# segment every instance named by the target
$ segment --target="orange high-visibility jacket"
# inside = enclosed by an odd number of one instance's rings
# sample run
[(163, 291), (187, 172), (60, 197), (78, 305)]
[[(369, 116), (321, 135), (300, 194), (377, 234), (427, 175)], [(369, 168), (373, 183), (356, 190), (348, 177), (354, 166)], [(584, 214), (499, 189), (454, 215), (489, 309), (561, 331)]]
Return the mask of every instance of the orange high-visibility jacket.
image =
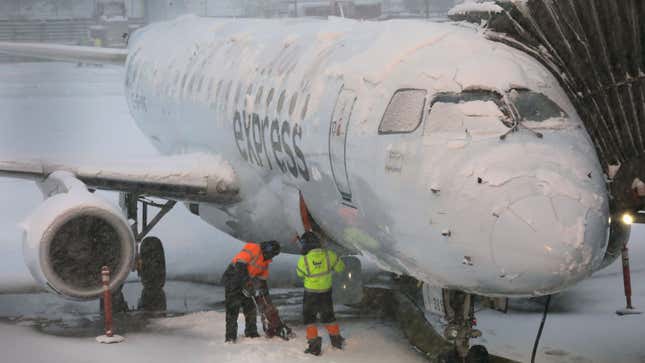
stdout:
[(256, 277), (265, 280), (267, 280), (269, 276), (269, 272), (268, 267), (272, 260), (265, 260), (259, 244), (248, 242), (250, 243), (245, 244), (244, 248), (233, 258), (232, 263), (241, 262), (247, 264), (247, 270), (250, 278)]

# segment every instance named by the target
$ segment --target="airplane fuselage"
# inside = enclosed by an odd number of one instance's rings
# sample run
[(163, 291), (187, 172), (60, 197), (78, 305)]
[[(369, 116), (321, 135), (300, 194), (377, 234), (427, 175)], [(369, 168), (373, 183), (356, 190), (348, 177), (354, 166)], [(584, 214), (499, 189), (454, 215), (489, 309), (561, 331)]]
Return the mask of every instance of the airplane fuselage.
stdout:
[[(555, 79), (536, 61), (514, 49), (486, 40), (476, 29), (452, 24), (436, 24), (418, 21), (360, 22), (341, 20), (213, 20), (189, 16), (148, 26), (131, 37), (126, 72), (126, 94), (131, 113), (146, 136), (164, 154), (203, 152), (218, 154), (230, 162), (239, 177), (241, 202), (231, 206), (200, 204), (200, 216), (215, 227), (241, 240), (279, 240), (286, 251), (299, 252), (295, 236), (303, 231), (300, 204), (301, 196), (315, 222), (329, 237), (349, 251), (369, 256), (386, 269), (440, 285), (486, 295), (519, 296), (538, 295), (559, 291), (590, 275), (601, 263), (607, 243), (608, 199), (604, 177), (592, 144), (576, 112)], [(518, 131), (499, 138), (516, 125)]]

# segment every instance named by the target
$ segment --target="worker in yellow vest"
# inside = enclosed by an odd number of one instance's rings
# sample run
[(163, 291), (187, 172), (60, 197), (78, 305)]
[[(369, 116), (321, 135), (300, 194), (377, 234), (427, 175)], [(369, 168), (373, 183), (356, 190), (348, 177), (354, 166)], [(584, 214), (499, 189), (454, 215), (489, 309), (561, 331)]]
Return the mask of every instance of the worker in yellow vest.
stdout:
[(332, 251), (323, 248), (317, 235), (312, 232), (305, 232), (300, 240), (302, 247), (302, 253), (297, 266), (297, 275), (304, 279), (303, 318), (308, 342), (308, 346), (305, 352), (315, 355), (320, 355), (322, 351), (322, 338), (318, 336), (318, 331), (316, 325), (317, 317), (319, 313), (321, 322), (325, 324), (333, 347), (343, 349), (344, 339), (340, 334), (340, 330), (335, 318), (332, 299), (332, 272), (342, 272), (345, 267), (341, 259)]

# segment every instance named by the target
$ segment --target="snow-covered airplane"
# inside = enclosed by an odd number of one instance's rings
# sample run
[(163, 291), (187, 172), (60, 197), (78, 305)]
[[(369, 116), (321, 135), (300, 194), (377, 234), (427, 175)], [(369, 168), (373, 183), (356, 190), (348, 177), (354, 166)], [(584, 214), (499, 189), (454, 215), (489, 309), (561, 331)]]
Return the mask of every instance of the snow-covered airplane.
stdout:
[[(0, 174), (37, 180), (47, 199), (24, 224), (26, 260), (34, 277), (59, 294), (76, 299), (95, 299), (101, 292), (99, 268), (106, 263), (115, 271), (114, 288), (121, 285), (135, 262), (136, 244), (151, 228), (131, 229), (139, 195), (169, 199), (162, 212), (179, 200), (212, 226), (241, 240), (279, 240), (285, 252), (298, 253), (297, 236), (311, 228), (327, 238), (331, 246), (348, 255), (364, 255), (384, 269), (450, 291), (489, 296), (520, 297), (552, 294), (571, 286), (615, 259), (611, 246), (621, 246), (628, 234), (617, 217), (610, 218), (606, 181), (592, 143), (576, 111), (556, 80), (540, 63), (516, 49), (487, 40), (475, 27), (448, 23), (439, 24), (416, 21), (359, 22), (342, 19), (316, 20), (217, 20), (185, 16), (172, 21), (150, 25), (131, 35), (127, 51), (79, 47), (0, 43), (0, 51), (55, 59), (125, 64), (125, 94), (136, 124), (164, 156), (122, 164), (64, 164), (51, 160), (7, 160), (0, 162)], [(121, 210), (90, 193), (94, 188), (123, 192), (125, 204)], [(470, 331), (470, 322), (459, 331)]]

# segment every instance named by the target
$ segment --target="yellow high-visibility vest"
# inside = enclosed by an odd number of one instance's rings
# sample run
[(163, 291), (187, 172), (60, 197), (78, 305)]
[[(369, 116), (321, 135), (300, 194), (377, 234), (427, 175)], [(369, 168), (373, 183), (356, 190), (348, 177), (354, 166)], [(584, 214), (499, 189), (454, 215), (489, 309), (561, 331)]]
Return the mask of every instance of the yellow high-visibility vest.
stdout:
[(297, 275), (304, 279), (304, 284), (305, 290), (313, 292), (325, 292), (330, 290), (332, 286), (332, 271), (342, 272), (345, 267), (341, 259), (332, 251), (320, 248), (309, 251), (305, 256), (300, 257), (297, 267)]

